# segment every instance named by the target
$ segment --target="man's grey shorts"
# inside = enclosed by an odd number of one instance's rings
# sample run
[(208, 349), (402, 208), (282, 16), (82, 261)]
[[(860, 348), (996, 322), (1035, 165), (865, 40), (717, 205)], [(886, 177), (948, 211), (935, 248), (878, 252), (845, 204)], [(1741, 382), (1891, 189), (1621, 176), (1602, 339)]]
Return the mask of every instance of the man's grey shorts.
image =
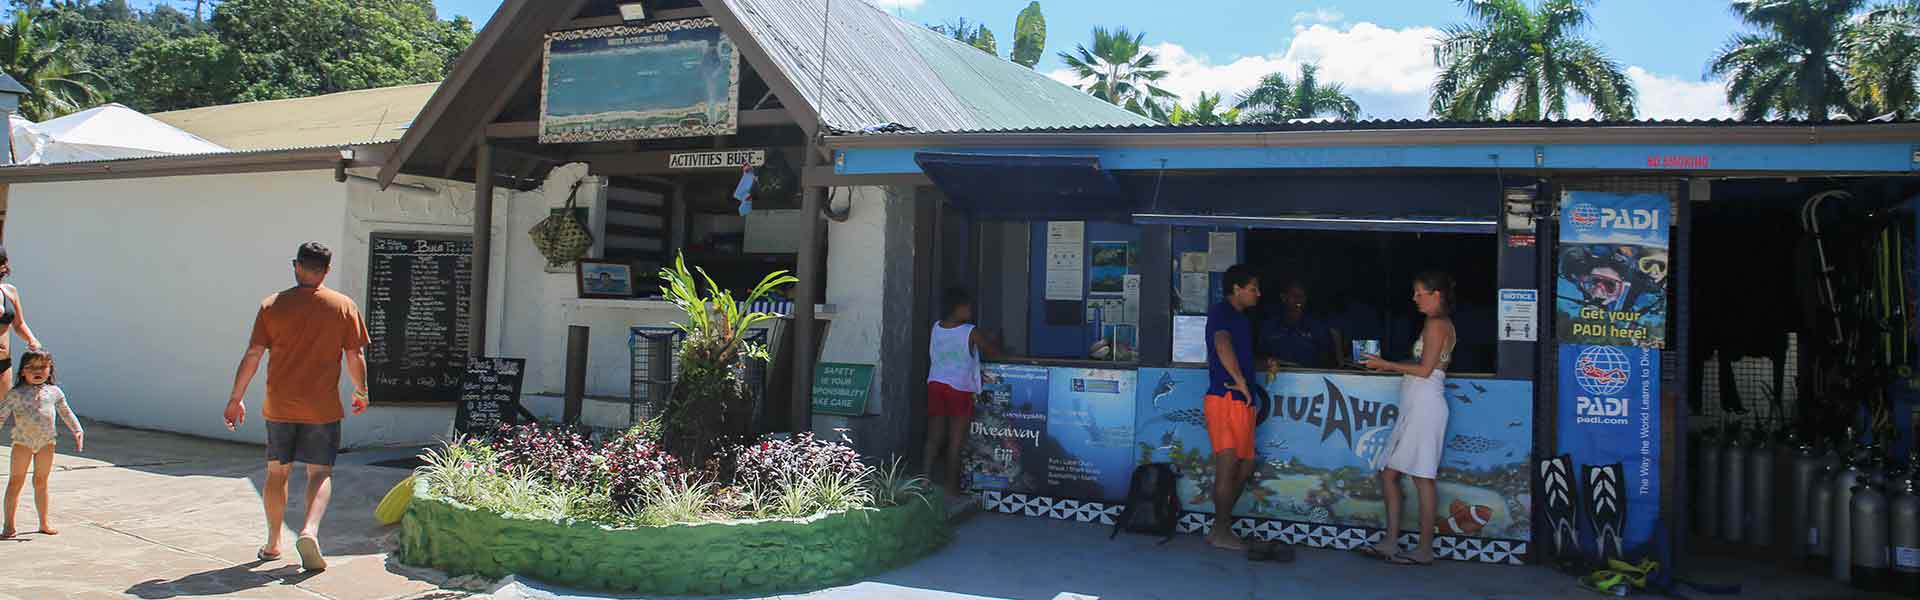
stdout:
[(269, 461), (287, 464), (298, 462), (312, 465), (333, 466), (338, 453), (341, 435), (340, 422), (318, 425), (266, 421), (267, 435), (266, 454)]

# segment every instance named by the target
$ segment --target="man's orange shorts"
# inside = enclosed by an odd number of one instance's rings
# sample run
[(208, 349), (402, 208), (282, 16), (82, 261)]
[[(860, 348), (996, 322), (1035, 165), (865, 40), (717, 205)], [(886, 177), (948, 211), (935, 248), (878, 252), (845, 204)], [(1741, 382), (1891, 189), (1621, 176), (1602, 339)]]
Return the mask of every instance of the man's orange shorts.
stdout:
[(1214, 454), (1231, 450), (1239, 459), (1248, 460), (1254, 459), (1254, 430), (1256, 421), (1252, 406), (1232, 397), (1230, 391), (1228, 396), (1207, 395), (1203, 397), (1203, 409), (1211, 444)]

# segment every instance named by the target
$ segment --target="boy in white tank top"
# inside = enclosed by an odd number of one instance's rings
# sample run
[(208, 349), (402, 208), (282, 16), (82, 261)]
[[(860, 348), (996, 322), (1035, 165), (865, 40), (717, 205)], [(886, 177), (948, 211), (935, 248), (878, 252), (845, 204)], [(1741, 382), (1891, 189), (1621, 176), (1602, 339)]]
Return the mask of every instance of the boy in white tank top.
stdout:
[[(981, 389), (981, 353), (996, 357), (1001, 355), (996, 344), (973, 326), (973, 301), (966, 289), (952, 288), (944, 296), (945, 317), (933, 324), (929, 344), (930, 366), (927, 386), (928, 424), (923, 470), (929, 478), (935, 478), (935, 464), (945, 467), (946, 477), (939, 479), (949, 493), (959, 493), (959, 482), (962, 465), (962, 447), (968, 438), (974, 400)], [(941, 460), (941, 449), (946, 450), (946, 456)]]

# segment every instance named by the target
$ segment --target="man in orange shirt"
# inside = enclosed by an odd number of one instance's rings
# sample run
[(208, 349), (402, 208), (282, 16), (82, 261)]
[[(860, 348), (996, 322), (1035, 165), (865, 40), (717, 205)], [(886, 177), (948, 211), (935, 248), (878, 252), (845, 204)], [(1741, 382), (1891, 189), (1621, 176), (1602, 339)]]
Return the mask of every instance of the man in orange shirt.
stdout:
[(228, 429), (234, 430), (246, 420), (243, 399), (264, 355), (270, 354), (264, 409), (267, 433), (267, 477), (263, 495), (268, 524), (268, 541), (256, 555), (263, 562), (278, 559), (292, 463), (306, 463), (307, 481), (305, 522), (295, 545), (304, 568), (312, 572), (327, 568), (316, 537), (330, 497), (332, 466), (338, 453), (343, 410), (338, 396), (342, 357), (354, 385), (353, 414), (361, 414), (368, 405), (366, 366), (362, 349), (371, 341), (353, 300), (322, 285), (330, 270), (332, 253), (325, 245), (312, 241), (301, 246), (293, 263), (296, 286), (263, 299), (255, 319), (249, 347), (241, 361), (224, 415)]

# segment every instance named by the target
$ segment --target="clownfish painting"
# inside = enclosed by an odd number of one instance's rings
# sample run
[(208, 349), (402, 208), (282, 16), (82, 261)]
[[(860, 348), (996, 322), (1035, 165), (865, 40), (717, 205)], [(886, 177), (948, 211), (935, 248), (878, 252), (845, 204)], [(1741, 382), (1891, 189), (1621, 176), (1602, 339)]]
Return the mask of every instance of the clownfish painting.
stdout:
[(1450, 504), (1446, 518), (1434, 526), (1439, 534), (1476, 535), (1489, 523), (1493, 516), (1492, 508), (1482, 505), (1469, 505), (1463, 501), (1456, 499)]

